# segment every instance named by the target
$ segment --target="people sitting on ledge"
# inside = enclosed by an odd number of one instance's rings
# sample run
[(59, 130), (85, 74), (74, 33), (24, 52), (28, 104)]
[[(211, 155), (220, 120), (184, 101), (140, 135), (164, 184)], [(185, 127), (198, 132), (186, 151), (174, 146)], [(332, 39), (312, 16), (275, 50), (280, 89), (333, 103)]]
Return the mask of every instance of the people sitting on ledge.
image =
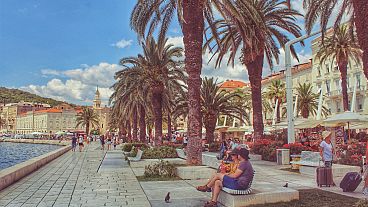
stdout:
[(230, 153), (236, 160), (235, 155), (239, 161), (237, 168), (234, 173), (226, 173), (222, 171), (213, 176), (207, 184), (202, 186), (197, 186), (197, 190), (204, 192), (208, 192), (212, 191), (212, 199), (205, 204), (205, 207), (213, 207), (217, 206), (217, 201), (220, 191), (224, 187), (235, 190), (245, 190), (249, 188), (252, 182), (254, 175), (254, 171), (252, 166), (249, 160), (249, 150), (242, 148), (236, 148)]

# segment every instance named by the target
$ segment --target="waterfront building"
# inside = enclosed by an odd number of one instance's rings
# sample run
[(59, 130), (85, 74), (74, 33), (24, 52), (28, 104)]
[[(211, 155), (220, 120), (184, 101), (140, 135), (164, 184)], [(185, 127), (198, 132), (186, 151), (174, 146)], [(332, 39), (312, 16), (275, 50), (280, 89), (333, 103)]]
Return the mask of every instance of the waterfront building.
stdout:
[(3, 133), (4, 132), (11, 133), (15, 133), (16, 131), (16, 126), (17, 116), (24, 113), (31, 111), (35, 111), (47, 109), (51, 107), (49, 104), (41, 104), (37, 103), (25, 102), (22, 101), (18, 103), (11, 103), (5, 104), (2, 108), (0, 116), (5, 120), (5, 124), (2, 128)]
[(84, 129), (80, 127), (76, 129), (76, 121), (77, 111), (73, 109), (68, 109), (64, 110), (53, 108), (49, 109), (34, 111), (30, 111), (22, 113), (17, 116), (16, 127), (16, 133), (21, 134), (28, 134), (34, 132), (39, 132), (53, 134), (60, 131), (65, 131), (63, 132), (71, 131), (69, 132), (78, 131), (83, 131)]
[[(321, 43), (321, 36), (312, 41), (312, 52), (313, 62), (312, 79), (314, 87), (317, 92), (321, 87), (323, 94), (327, 97), (325, 101), (331, 113), (334, 114), (343, 112), (343, 107), (341, 85), (341, 81), (340, 72), (337, 65), (336, 60), (329, 59), (323, 63), (320, 63), (315, 57), (320, 47)], [(356, 112), (362, 112), (368, 114), (368, 97), (367, 80), (363, 73), (363, 68), (362, 63), (360, 64), (355, 63), (351, 58), (349, 61), (347, 72), (347, 84), (349, 100), (349, 110), (351, 102), (355, 85), (356, 85), (356, 100), (354, 108)], [(333, 31), (331, 29), (326, 35), (331, 35)]]

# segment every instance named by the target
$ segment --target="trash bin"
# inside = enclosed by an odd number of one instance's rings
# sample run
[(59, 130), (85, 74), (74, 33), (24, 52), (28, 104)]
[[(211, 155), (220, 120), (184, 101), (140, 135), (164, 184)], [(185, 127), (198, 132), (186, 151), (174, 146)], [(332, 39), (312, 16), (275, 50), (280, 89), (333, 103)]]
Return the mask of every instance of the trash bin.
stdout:
[(289, 165), (290, 163), (290, 150), (288, 149), (277, 149), (277, 164), (280, 165)]

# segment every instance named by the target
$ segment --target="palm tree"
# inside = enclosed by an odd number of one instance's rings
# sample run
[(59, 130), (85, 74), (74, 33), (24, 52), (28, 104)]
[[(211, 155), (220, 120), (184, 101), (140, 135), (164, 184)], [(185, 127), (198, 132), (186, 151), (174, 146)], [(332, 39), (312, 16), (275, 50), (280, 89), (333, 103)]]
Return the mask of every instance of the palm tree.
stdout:
[[(347, 14), (351, 17), (350, 24), (355, 26), (358, 42), (363, 52), (362, 58), (363, 66), (363, 70), (366, 77), (368, 80), (368, 21), (365, 19), (367, 15), (368, 11), (368, 5), (367, 1), (363, 0), (304, 0), (304, 8), (307, 8), (307, 12), (305, 16), (305, 21), (307, 32), (311, 33), (313, 27), (316, 21), (320, 18), (320, 24), (322, 31), (322, 37), (324, 40), (324, 35), (326, 31), (329, 20), (333, 15), (336, 8), (338, 10), (338, 14), (335, 21), (335, 30), (341, 22), (343, 15)], [(353, 32), (351, 29), (351, 35)]]
[(142, 44), (143, 54), (140, 54), (136, 57), (128, 57), (120, 59), (120, 64), (126, 69), (116, 73), (116, 79), (123, 79), (124, 77), (134, 77), (136, 81), (131, 81), (129, 86), (131, 89), (142, 87), (149, 90), (151, 99), (153, 113), (155, 121), (155, 140), (157, 144), (161, 141), (162, 135), (162, 119), (163, 109), (168, 99), (170, 91), (174, 90), (178, 91), (182, 90), (183, 85), (186, 81), (186, 76), (182, 68), (182, 62), (176, 59), (182, 57), (183, 48), (175, 47), (171, 44), (167, 44), (167, 38), (159, 38), (157, 44), (154, 38), (150, 36)]
[(77, 114), (76, 123), (77, 121), (76, 127), (82, 126), (86, 128), (86, 135), (89, 135), (90, 129), (90, 127), (95, 127), (99, 125), (99, 119), (98, 114), (96, 114), (94, 110), (88, 107), (84, 107), (81, 113)]
[[(300, 13), (294, 10), (286, 8), (285, 1), (273, 0), (253, 0), (249, 1), (234, 1), (239, 13), (235, 17), (230, 10), (223, 8), (224, 12), (228, 14), (227, 19), (215, 21), (215, 25), (217, 32), (205, 43), (205, 48), (214, 51), (213, 58), (217, 56), (216, 65), (218, 68), (221, 64), (222, 60), (229, 50), (230, 56), (227, 63), (234, 65), (234, 61), (238, 52), (241, 53), (240, 61), (247, 69), (251, 86), (253, 117), (254, 138), (258, 139), (262, 137), (264, 128), (262, 110), (262, 104), (261, 85), (263, 66), (265, 56), (271, 68), (273, 65), (273, 58), (278, 62), (280, 52), (278, 46), (284, 47), (285, 43), (289, 41), (289, 37), (282, 32), (286, 32), (297, 37), (301, 36), (300, 29), (296, 21), (296, 16), (300, 16)], [(292, 48), (293, 55), (296, 56), (295, 50)]]
[[(299, 83), (298, 87), (296, 89), (296, 93), (298, 97), (297, 110), (297, 114), (299, 114), (300, 113), (303, 118), (307, 118), (312, 115), (313, 116), (317, 115), (318, 107), (319, 94), (314, 93), (313, 90), (311, 83), (302, 83), (304, 84)], [(327, 116), (329, 113), (328, 109), (324, 106), (322, 106), (322, 115)]]
[(213, 9), (215, 8), (222, 14), (221, 8), (225, 6), (233, 9), (232, 0), (170, 0), (171, 1), (155, 0), (145, 1), (139, 0), (135, 6), (131, 15), (131, 26), (138, 34), (140, 38), (144, 37), (148, 26), (148, 36), (150, 36), (158, 26), (160, 28), (159, 37), (165, 36), (176, 10), (177, 17), (182, 29), (184, 38), (185, 58), (185, 69), (188, 74), (188, 101), (190, 104), (188, 117), (188, 157), (187, 162), (190, 164), (201, 164), (202, 160), (201, 134), (202, 126), (202, 119), (200, 103), (201, 74), (202, 64), (202, 51), (204, 28), (204, 20), (206, 20), (212, 29), (213, 22)]
[(332, 36), (326, 37), (324, 41), (320, 44), (320, 48), (316, 54), (316, 59), (320, 60), (321, 65), (326, 61), (336, 60), (341, 76), (341, 86), (343, 98), (343, 102), (344, 110), (345, 111), (349, 110), (348, 105), (347, 79), (347, 67), (350, 59), (354, 60), (358, 64), (362, 55), (362, 51), (360, 50), (359, 45), (355, 42), (353, 37), (349, 33), (349, 25), (342, 25), (337, 28)]
[[(236, 101), (242, 97), (237, 93), (231, 93), (220, 89), (219, 85), (216, 80), (212, 78), (208, 79), (207, 77), (202, 81), (201, 92), (201, 111), (203, 115), (203, 122), (206, 129), (206, 138), (208, 143), (212, 143), (214, 140), (214, 133), (216, 125), (217, 118), (221, 115), (226, 115), (230, 117), (236, 118), (242, 121), (249, 119), (245, 110), (241, 105), (238, 105)], [(176, 117), (188, 114), (188, 102), (186, 97), (182, 97), (177, 99), (177, 103), (175, 113)]]
[(0, 115), (0, 130), (2, 130), (5, 125), (6, 121), (7, 120), (3, 119)]
[(285, 102), (286, 94), (286, 89), (285, 84), (283, 81), (279, 80), (274, 80), (276, 81), (272, 81), (270, 86), (267, 89), (266, 95), (268, 99), (269, 99), (274, 102), (275, 105), (278, 104), (276, 110), (277, 123), (281, 122), (280, 121), (280, 106)]

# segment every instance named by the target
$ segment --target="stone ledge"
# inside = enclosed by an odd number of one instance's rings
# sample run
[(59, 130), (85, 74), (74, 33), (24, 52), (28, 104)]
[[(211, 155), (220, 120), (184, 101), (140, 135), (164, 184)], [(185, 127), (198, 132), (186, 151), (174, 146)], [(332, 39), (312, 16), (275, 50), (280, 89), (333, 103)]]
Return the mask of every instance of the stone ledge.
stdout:
[[(333, 164), (332, 168), (334, 177), (344, 177), (346, 173), (351, 172), (360, 172), (360, 167), (358, 166), (343, 165), (337, 164)], [(302, 166), (302, 164), (299, 168), (300, 173), (303, 175), (316, 176), (316, 167), (308, 166)]]
[(256, 188), (254, 188), (252, 193), (248, 195), (232, 195), (225, 192), (221, 191), (219, 195), (218, 200), (221, 204), (227, 207), (240, 207), (252, 205), (271, 203), (285, 202), (289, 202), (293, 200), (299, 200), (299, 191), (289, 188), (277, 187), (273, 186), (271, 191), (259, 190)]
[[(214, 153), (202, 153), (202, 164), (210, 167), (215, 169), (219, 169), (218, 168), (220, 164), (220, 161), (219, 161)], [(250, 161), (257, 161), (262, 160), (262, 156), (260, 155), (250, 154)]]
[(45, 154), (34, 158), (32, 158), (26, 161), (0, 171), (0, 191), (24, 177), (35, 171), (48, 163), (71, 149), (71, 146), (66, 146), (61, 148)]
[(206, 166), (186, 166), (182, 167), (177, 167), (177, 176), (183, 179), (189, 180), (208, 179), (216, 172), (216, 170), (208, 167)]
[(21, 143), (39, 144), (45, 144), (60, 145), (64, 146), (71, 145), (71, 141), (65, 140), (62, 141), (58, 140), (51, 140), (33, 139), (5, 139), (1, 140), (4, 142)]
[[(133, 168), (143, 168), (148, 165), (152, 165), (154, 163), (158, 163), (160, 160), (161, 159), (141, 159), (140, 161), (132, 162), (130, 162), (130, 167)], [(184, 160), (180, 158), (166, 158), (161, 160), (164, 160), (162, 161), (167, 161), (172, 164), (186, 164), (186, 160)]]

